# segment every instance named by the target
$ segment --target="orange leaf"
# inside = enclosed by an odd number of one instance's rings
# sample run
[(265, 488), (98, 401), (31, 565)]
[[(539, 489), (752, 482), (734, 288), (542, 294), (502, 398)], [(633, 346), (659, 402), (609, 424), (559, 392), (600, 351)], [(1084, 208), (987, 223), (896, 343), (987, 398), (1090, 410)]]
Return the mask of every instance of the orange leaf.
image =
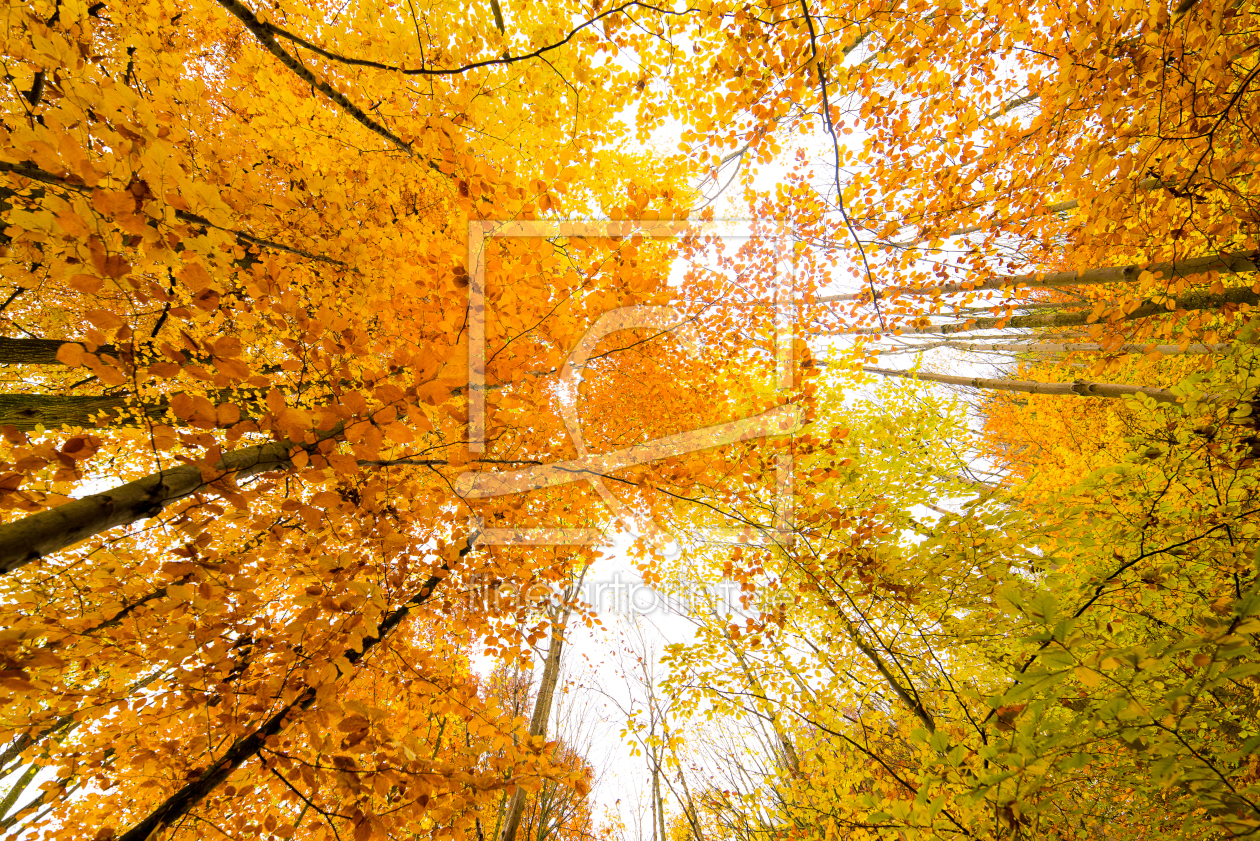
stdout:
[(78, 215), (71, 211), (66, 211), (61, 213), (56, 214), (55, 218), (60, 228), (68, 235), (77, 239), (86, 238), (92, 233), (84, 222)]
[(289, 428), (297, 430), (306, 430), (311, 428), (312, 424), (312, 419), (310, 413), (302, 409), (295, 407), (285, 407), (277, 416), (276, 422), (280, 427)]
[(195, 413), (196, 409), (194, 400), (190, 395), (182, 393), (173, 395), (170, 399), (170, 406), (176, 417), (182, 420), (186, 420), (192, 417)]
[(103, 268), (104, 273), (108, 276), (115, 279), (123, 277), (131, 271), (131, 264), (119, 255), (113, 254), (105, 258)]
[(241, 414), (240, 408), (234, 404), (228, 403), (221, 403), (216, 408), (216, 417), (217, 425), (224, 427), (230, 426), (240, 421)]
[(68, 285), (77, 291), (89, 294), (94, 294), (100, 291), (103, 284), (103, 279), (93, 275), (83, 274), (79, 274), (74, 276), (68, 281)]
[(358, 472), (359, 468), (358, 461), (351, 455), (334, 453), (328, 455), (327, 459), (330, 465), (336, 472), (344, 474), (352, 474)]
[(239, 338), (231, 336), (222, 336), (213, 343), (212, 352), (214, 356), (224, 359), (229, 359), (239, 356), (242, 351), (242, 343)]
[(209, 312), (217, 308), (220, 300), (220, 296), (218, 292), (209, 288), (203, 288), (194, 297), (194, 304), (198, 307)]
[(135, 211), (135, 199), (129, 192), (115, 192), (98, 189), (93, 191), (92, 198), (92, 207), (103, 215), (112, 216), (121, 213), (131, 213)]
[(102, 330), (115, 329), (124, 326), (124, 320), (116, 314), (107, 310), (99, 309), (88, 310), (84, 315), (91, 324)]
[(103, 362), (95, 366), (90, 366), (93, 371), (103, 384), (110, 386), (118, 386), (127, 383), (129, 379), (127, 374), (114, 365)]
[(241, 361), (234, 359), (215, 358), (214, 367), (221, 372), (234, 379), (239, 380), (247, 379), (250, 375), (250, 369)]
[(202, 290), (210, 286), (212, 280), (206, 269), (199, 263), (191, 262), (185, 264), (176, 275), (190, 290)]
[(82, 345), (75, 343), (66, 343), (61, 345), (58, 349), (56, 359), (63, 364), (72, 367), (77, 367), (83, 364), (83, 360), (85, 351)]

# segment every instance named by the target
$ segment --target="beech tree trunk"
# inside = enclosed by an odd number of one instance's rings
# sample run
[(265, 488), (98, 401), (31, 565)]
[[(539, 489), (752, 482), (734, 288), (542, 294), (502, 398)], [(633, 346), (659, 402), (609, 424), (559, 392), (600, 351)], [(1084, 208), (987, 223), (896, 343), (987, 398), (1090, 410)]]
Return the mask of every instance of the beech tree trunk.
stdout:
[[(911, 352), (930, 349), (948, 348), (965, 351), (1023, 353), (1043, 353), (1104, 352), (1100, 344), (1084, 342), (1079, 343), (1041, 342), (989, 343), (944, 341), (920, 348), (911, 347), (904, 350)], [(1105, 352), (1138, 354), (1145, 354), (1153, 349), (1164, 355), (1197, 354), (1219, 354), (1229, 351), (1230, 343), (1190, 344), (1183, 350), (1180, 345), (1163, 345), (1125, 344), (1109, 349)]]
[[(61, 364), (57, 358), (58, 349), (67, 342), (54, 339), (0, 337), (0, 364), (23, 365), (54, 365)], [(97, 354), (114, 354), (114, 346), (106, 345), (97, 349)]]
[[(1094, 268), (1075, 271), (997, 277), (972, 283), (953, 283), (922, 287), (897, 287), (881, 291), (878, 297), (883, 300), (895, 294), (920, 296), (952, 294), (969, 291), (994, 290), (1019, 287), (1030, 288), (1055, 288), (1112, 283), (1136, 282), (1141, 273), (1145, 271), (1163, 275), (1164, 279), (1180, 278), (1217, 270), (1238, 274), (1260, 271), (1260, 251), (1250, 250), (1221, 255), (1210, 255), (1181, 261)], [(868, 291), (855, 294), (826, 296), (815, 299), (819, 303), (871, 300)]]
[(215, 465), (216, 476), (204, 477), (199, 466), (187, 465), (172, 468), (137, 479), (107, 491), (81, 498), (0, 526), (0, 574), (6, 574), (44, 556), (58, 551), (107, 530), (156, 515), (169, 503), (211, 487), (211, 481), (229, 477), (239, 481), (255, 474), (289, 467), (292, 445), (286, 442), (274, 442), (228, 452)]
[[(243, 764), (254, 757), (265, 745), (268, 738), (281, 732), (301, 713), (312, 706), (318, 694), (315, 687), (307, 687), (297, 698), (269, 717), (253, 732), (235, 742), (222, 757), (199, 775), (196, 779), (182, 787), (131, 829), (117, 837), (116, 841), (149, 841), (163, 828), (169, 826), (189, 812)], [(443, 563), (440, 574), (432, 575), (413, 597), (381, 620), (374, 637), (363, 639), (361, 650), (347, 649), (342, 656), (352, 665), (357, 664), (405, 620), (413, 608), (427, 602), (450, 568)], [(462, 560), (474, 547), (477, 535), (472, 534), (459, 554)]]
[(887, 369), (865, 366), (864, 371), (888, 377), (896, 377), (984, 389), (1037, 394), (1116, 398), (1129, 395), (1144, 394), (1162, 403), (1177, 403), (1180, 399), (1167, 389), (1119, 384), (1082, 382), (1064, 383), (1043, 383), (1031, 381), (981, 378)]
[[(987, 317), (914, 328), (898, 328), (901, 335), (947, 335), (964, 333), (977, 330), (1085, 326), (1089, 324), (1089, 312), (1079, 311), (1068, 313), (1037, 314), (1005, 318)], [(1146, 301), (1117, 321), (1137, 320), (1178, 311), (1191, 311), (1216, 309), (1229, 305), (1254, 305), (1260, 302), (1260, 295), (1248, 287), (1226, 289), (1222, 295), (1203, 292), (1191, 293), (1174, 300), (1172, 309), (1162, 302)], [(894, 332), (881, 328), (861, 328), (852, 330), (829, 331), (818, 335), (874, 335)]]
[(49, 429), (72, 427), (136, 426), (140, 424), (142, 418), (161, 419), (167, 410), (166, 402), (141, 406), (128, 403), (128, 395), (104, 395), (66, 396), (39, 394), (0, 394), (0, 426), (9, 425), (23, 431), (30, 431), (39, 426)]
[(750, 668), (744, 653), (734, 642), (728, 632), (722, 636), (729, 651), (734, 655), (741, 670), (755, 693), (765, 700), (767, 705), (764, 714), (768, 719), (778, 742), (778, 756), (784, 769), (794, 775), (800, 776), (800, 761), (794, 745), (789, 735), (782, 726), (779, 717), (774, 709), (774, 700)]
[[(552, 709), (555, 690), (559, 675), (563, 645), (563, 634), (572, 609), (566, 604), (562, 611), (558, 610), (553, 619), (553, 629), (544, 668), (529, 727), (530, 736), (545, 737)], [(523, 815), (526, 795), (524, 790), (518, 786), (512, 796), (499, 841), (515, 841)]]

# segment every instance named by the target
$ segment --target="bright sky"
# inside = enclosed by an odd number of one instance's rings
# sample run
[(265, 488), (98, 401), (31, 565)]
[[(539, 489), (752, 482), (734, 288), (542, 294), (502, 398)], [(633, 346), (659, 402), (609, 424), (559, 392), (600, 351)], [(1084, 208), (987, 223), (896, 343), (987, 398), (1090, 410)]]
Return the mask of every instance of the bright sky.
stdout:
[[(692, 623), (668, 610), (645, 584), (626, 554), (630, 536), (618, 535), (606, 553), (613, 555), (590, 571), (585, 592), (604, 624), (591, 629), (579, 624), (568, 637), (565, 658), (565, 679), (569, 692), (559, 700), (583, 711), (589, 726), (583, 729), (582, 742), (597, 776), (593, 794), (597, 827), (602, 823), (620, 820), (624, 841), (649, 841), (653, 836), (650, 801), (650, 773), (647, 755), (631, 756), (632, 736), (623, 735), (629, 711), (644, 709), (643, 665), (635, 662), (636, 655), (646, 656), (647, 670), (662, 679), (666, 671), (657, 662), (665, 645), (693, 639)], [(804, 137), (786, 145), (778, 161), (757, 168), (753, 183), (758, 190), (771, 189), (784, 175), (798, 145), (816, 159), (830, 160), (830, 138)], [(751, 216), (740, 184), (736, 181), (714, 203), (716, 220), (748, 220)], [(667, 125), (655, 133), (650, 150), (668, 154), (677, 149), (679, 128)], [(667, 815), (681, 811), (664, 788)], [(733, 174), (730, 167), (722, 173), (724, 178)]]

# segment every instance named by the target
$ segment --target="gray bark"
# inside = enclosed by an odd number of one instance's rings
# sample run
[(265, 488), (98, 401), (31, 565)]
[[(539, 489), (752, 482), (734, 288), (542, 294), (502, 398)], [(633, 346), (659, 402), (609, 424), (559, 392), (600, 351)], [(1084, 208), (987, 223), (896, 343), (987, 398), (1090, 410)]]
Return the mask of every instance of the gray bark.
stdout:
[[(1180, 261), (1093, 268), (1076, 271), (1041, 273), (996, 277), (971, 283), (963, 282), (921, 287), (895, 287), (880, 292), (879, 299), (884, 300), (894, 295), (930, 296), (960, 293), (970, 291), (995, 290), (1020, 287), (1027, 288), (1055, 288), (1113, 283), (1133, 283), (1145, 271), (1160, 274), (1166, 279), (1186, 277), (1213, 271), (1220, 271), (1239, 274), (1256, 272), (1260, 267), (1260, 251), (1251, 250), (1219, 255), (1209, 255)], [(869, 293), (865, 291), (857, 294), (826, 296), (815, 299), (817, 303), (860, 301), (870, 300)]]
[[(900, 329), (900, 335), (945, 335), (992, 329), (1009, 329), (1086, 326), (1090, 324), (1088, 311), (1065, 313), (1037, 314), (1004, 318), (989, 317), (972, 319), (965, 322), (952, 322), (915, 328), (864, 328), (823, 333), (820, 335), (873, 335), (890, 333), (895, 329)], [(1260, 296), (1249, 287), (1235, 287), (1219, 295), (1205, 292), (1190, 293), (1172, 301), (1172, 310), (1164, 302), (1146, 301), (1117, 321), (1137, 320), (1174, 312), (1218, 309), (1228, 305), (1255, 304), (1260, 303)], [(1100, 323), (1109, 323), (1100, 319)]]
[(211, 487), (210, 482), (229, 476), (239, 481), (262, 472), (288, 468), (291, 464), (289, 453), (293, 445), (286, 442), (274, 442), (228, 452), (216, 463), (212, 475), (204, 478), (200, 467), (184, 465), (148, 475), (106, 491), (69, 502), (0, 526), (0, 574), (6, 574), (42, 557), (61, 550), (102, 532), (154, 516), (170, 503)]
[(1177, 403), (1180, 399), (1168, 389), (1120, 384), (1084, 382), (1062, 383), (1043, 383), (1031, 381), (981, 378), (887, 369), (865, 366), (864, 371), (887, 377), (903, 378), (983, 389), (1049, 395), (1080, 396), (1115, 398), (1143, 393), (1161, 403)]
[[(1030, 342), (998, 343), (944, 341), (927, 346), (921, 349), (947, 348), (965, 351), (988, 352), (1053, 354), (1083, 352), (1104, 352), (1102, 345), (1095, 343)], [(1164, 345), (1124, 344), (1106, 351), (1112, 353), (1145, 354), (1153, 349), (1164, 355), (1179, 355), (1184, 354), (1199, 355), (1220, 354), (1228, 352), (1230, 343), (1190, 344), (1183, 350), (1180, 345)], [(918, 347), (905, 348), (903, 352), (921, 352)]]
[(159, 420), (166, 414), (166, 402), (141, 406), (129, 402), (128, 395), (107, 395), (67, 396), (39, 394), (0, 394), (0, 426), (9, 425), (23, 431), (33, 431), (38, 425), (48, 429), (71, 427), (135, 426), (142, 424), (144, 418)]
[[(561, 613), (557, 612), (558, 623), (553, 619), (552, 635), (537, 696), (531, 717), (529, 732), (530, 736), (545, 737), (559, 675), (563, 645), (563, 634), (571, 609), (566, 606)], [(523, 815), (526, 795), (524, 790), (518, 786), (512, 797), (499, 841), (515, 841)]]

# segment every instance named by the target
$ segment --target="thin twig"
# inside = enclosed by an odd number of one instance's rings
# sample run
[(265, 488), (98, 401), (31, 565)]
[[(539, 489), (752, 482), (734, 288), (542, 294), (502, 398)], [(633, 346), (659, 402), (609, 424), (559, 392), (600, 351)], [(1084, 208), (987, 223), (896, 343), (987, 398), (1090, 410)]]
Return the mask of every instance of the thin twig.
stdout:
[(801, 0), (801, 5), (810, 36), (811, 58), (816, 68), (820, 87), (824, 125), (831, 137), (833, 144), (835, 183), (837, 191), (837, 206), (848, 231), (857, 246), (872, 295), (872, 302), (881, 326), (886, 332), (887, 328), (879, 303), (877, 291), (864, 247), (844, 206), (843, 191), (840, 181), (841, 160), (838, 136), (830, 114), (828, 91), (828, 83), (823, 63), (818, 54), (817, 35), (811, 15), (808, 8), (807, 0)]

